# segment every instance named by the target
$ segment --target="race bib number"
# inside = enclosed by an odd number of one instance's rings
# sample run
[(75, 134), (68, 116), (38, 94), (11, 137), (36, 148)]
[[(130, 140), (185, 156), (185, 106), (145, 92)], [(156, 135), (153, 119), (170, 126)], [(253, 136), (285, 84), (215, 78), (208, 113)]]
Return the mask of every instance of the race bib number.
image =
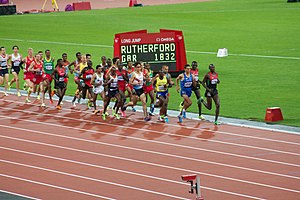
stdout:
[(218, 80), (219, 79), (213, 79), (212, 81), (211, 79), (211, 84), (217, 84)]
[(89, 74), (90, 75), (86, 75), (87, 80), (88, 79), (91, 79), (93, 75)]
[(188, 88), (191, 87), (192, 83), (193, 82), (186, 82), (184, 85), (184, 87)]
[(14, 64), (14, 66), (19, 66), (20, 65), (20, 61), (15, 61)]
[(110, 86), (113, 87), (117, 87), (117, 83), (116, 82), (112, 82)]
[(46, 70), (52, 70), (53, 69), (52, 65), (46, 65)]
[(198, 76), (194, 76), (196, 82), (197, 81), (199, 80)]
[(64, 77), (59, 77), (59, 82), (64, 82)]
[(160, 91), (165, 90), (165, 87), (163, 86), (159, 86), (158, 88)]

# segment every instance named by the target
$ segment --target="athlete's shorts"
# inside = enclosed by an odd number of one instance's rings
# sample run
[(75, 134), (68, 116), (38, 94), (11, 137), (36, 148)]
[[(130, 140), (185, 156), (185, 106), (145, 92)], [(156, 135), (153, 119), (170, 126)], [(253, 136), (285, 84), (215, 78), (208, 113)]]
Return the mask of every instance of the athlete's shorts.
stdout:
[(132, 90), (133, 90), (133, 86), (131, 84), (127, 83), (125, 87), (127, 88), (128, 87)]
[(192, 92), (191, 88), (190, 90), (181, 90), (180, 93), (181, 96), (186, 95), (189, 97), (191, 97)]
[(200, 84), (197, 82), (196, 86), (192, 86), (192, 90), (194, 91), (200, 89)]
[(103, 92), (104, 91), (104, 87), (102, 86), (97, 86), (99, 87), (94, 87), (93, 90), (94, 95), (95, 94), (99, 94)]
[(11, 73), (15, 72), (15, 73), (19, 74), (20, 70), (20, 67), (18, 66), (15, 67), (14, 65), (11, 69)]
[(0, 72), (0, 76), (4, 77), (5, 74), (9, 74), (8, 71), (8, 69), (6, 67), (5, 69), (1, 69)]
[(40, 84), (43, 80), (43, 76), (39, 75), (35, 76), (34, 76), (32, 80), (32, 82), (36, 85)]
[(166, 91), (164, 92), (158, 92), (156, 93), (156, 97), (158, 100), (160, 96), (161, 98), (161, 96), (165, 98), (166, 99), (168, 95), (168, 92)]
[(108, 93), (108, 97), (112, 98), (116, 97), (116, 96), (119, 92), (118, 88), (117, 90), (109, 90)]
[(144, 93), (146, 94), (150, 93), (153, 89), (154, 90), (152, 83), (151, 85), (147, 86), (145, 84), (144, 89)]
[(126, 85), (124, 84), (119, 84), (119, 90), (125, 93), (126, 89)]
[(47, 80), (45, 79), (49, 80), (50, 84), (52, 81), (52, 76), (49, 74), (44, 74), (43, 77), (44, 80)]
[(64, 89), (66, 87), (66, 83), (64, 82), (56, 82), (54, 86), (55, 89)]
[(133, 94), (137, 95), (139, 97), (144, 93), (144, 89), (142, 88), (138, 89), (134, 89), (134, 90)]
[(206, 89), (205, 96), (206, 97), (213, 97), (218, 94), (218, 90), (216, 89), (212, 89), (212, 92), (210, 92), (207, 90)]

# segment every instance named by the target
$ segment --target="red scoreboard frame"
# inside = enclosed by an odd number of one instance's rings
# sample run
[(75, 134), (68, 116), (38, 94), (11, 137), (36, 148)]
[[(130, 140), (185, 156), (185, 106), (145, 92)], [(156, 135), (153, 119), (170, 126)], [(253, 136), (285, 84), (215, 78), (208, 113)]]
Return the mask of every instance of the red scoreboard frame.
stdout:
[(182, 31), (174, 30), (160, 29), (160, 33), (147, 33), (147, 30), (141, 30), (121, 33), (115, 34), (114, 45), (114, 57), (120, 57), (123, 63), (139, 61), (146, 62), (150, 63), (152, 69), (156, 72), (160, 69), (163, 64), (169, 66), (169, 72), (178, 72), (184, 69), (184, 65), (187, 63), (184, 39)]

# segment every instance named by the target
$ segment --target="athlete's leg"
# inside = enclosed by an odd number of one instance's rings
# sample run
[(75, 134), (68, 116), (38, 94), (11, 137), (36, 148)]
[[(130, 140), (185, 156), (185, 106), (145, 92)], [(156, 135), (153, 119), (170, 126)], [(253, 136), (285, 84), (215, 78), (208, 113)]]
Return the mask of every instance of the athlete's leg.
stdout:
[(202, 101), (203, 105), (209, 110), (213, 109), (212, 108), (212, 97), (208, 96), (207, 97), (207, 101), (206, 103), (203, 99)]
[(5, 87), (5, 94), (7, 92), (9, 80), (9, 74), (8, 73), (4, 75)]
[(147, 106), (146, 100), (146, 96), (145, 93), (144, 93), (140, 95), (140, 99), (142, 103), (144, 117), (148, 117)]
[(42, 101), (41, 99), (42, 106), (45, 106), (44, 101), (45, 103), (45, 97), (44, 88), (44, 84), (42, 80), (39, 85), (39, 89), (42, 94)]
[[(200, 90), (201, 89), (198, 89), (194, 90), (194, 93), (197, 99), (197, 100), (201, 97)], [(200, 102), (198, 105), (199, 116), (203, 115), (202, 114), (202, 105)]]
[(216, 107), (215, 118), (215, 122), (217, 122), (219, 114), (220, 106), (220, 100), (218, 94), (217, 94), (213, 96), (213, 99), (215, 103)]

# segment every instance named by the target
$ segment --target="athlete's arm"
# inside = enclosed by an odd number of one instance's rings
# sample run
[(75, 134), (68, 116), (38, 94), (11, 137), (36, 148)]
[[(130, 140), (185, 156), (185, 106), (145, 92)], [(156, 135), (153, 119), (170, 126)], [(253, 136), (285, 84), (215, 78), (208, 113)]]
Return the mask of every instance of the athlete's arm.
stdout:
[(58, 80), (57, 80), (55, 75), (57, 72), (57, 68), (55, 68), (51, 75), (54, 81), (55, 79), (55, 82), (58, 82)]
[(99, 86), (95, 83), (96, 74), (94, 73), (91, 79), (91, 84), (95, 86)]
[(133, 72), (131, 78), (129, 82), (131, 85), (137, 85), (133, 83), (136, 78), (135, 76), (135, 72), (134, 74)]
[(209, 77), (208, 78), (208, 74), (206, 74), (203, 79), (202, 82), (203, 87), (207, 89), (206, 90), (210, 91), (211, 90), (207, 87), (206, 82)]
[(34, 62), (32, 62), (28, 69), (28, 71), (34, 72), (34, 64), (35, 66)]
[(86, 79), (82, 77), (86, 70), (86, 68), (83, 68), (78, 77), (80, 78), (78, 79), (86, 80)]
[(176, 79), (176, 89), (179, 94), (179, 80), (182, 80), (183, 76), (183, 74), (180, 74)]
[(197, 82), (196, 81), (194, 75), (192, 73), (192, 81), (193, 87), (196, 87)]
[(124, 75), (122, 72), (122, 75), (125, 81), (128, 82), (129, 80), (127, 71), (126, 70)]

